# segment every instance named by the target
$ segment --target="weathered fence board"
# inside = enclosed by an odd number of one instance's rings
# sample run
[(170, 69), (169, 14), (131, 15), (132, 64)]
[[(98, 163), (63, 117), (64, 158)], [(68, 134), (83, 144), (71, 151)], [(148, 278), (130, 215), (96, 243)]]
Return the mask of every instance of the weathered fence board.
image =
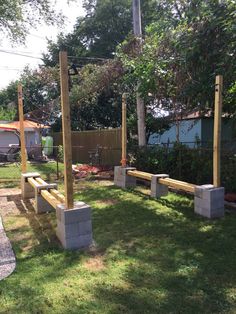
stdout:
[[(113, 166), (114, 165), (119, 165), (121, 160), (121, 131), (120, 127), (115, 129), (105, 129), (99, 130), (85, 131), (79, 132), (75, 131), (71, 133), (72, 147), (72, 158), (74, 163), (78, 162), (81, 163), (91, 163), (91, 157), (97, 150), (99, 153), (99, 157), (96, 159), (100, 159), (100, 164)], [(53, 137), (54, 139), (54, 146), (62, 145), (62, 133), (60, 132), (58, 133), (54, 133)]]

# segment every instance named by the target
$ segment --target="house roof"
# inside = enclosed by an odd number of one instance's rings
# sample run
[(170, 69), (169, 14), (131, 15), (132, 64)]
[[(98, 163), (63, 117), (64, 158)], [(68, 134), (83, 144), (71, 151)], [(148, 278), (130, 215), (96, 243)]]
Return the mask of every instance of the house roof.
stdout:
[[(3, 130), (15, 130), (19, 131), (20, 129), (20, 121), (11, 121), (13, 122), (5, 123), (0, 124), (0, 129)], [(49, 127), (42, 124), (36, 123), (32, 121), (26, 120), (24, 120), (24, 129), (34, 129), (49, 128)]]

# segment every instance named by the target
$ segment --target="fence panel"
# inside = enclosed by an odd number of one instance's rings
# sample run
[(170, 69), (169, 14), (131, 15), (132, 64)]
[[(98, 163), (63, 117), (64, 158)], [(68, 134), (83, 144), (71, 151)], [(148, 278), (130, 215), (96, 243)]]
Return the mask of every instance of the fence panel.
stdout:
[[(90, 163), (93, 156), (98, 155), (99, 162), (103, 165), (107, 165), (111, 166), (120, 164), (121, 156), (121, 128), (115, 129), (108, 129), (87, 131), (77, 132), (73, 131), (71, 135), (72, 145), (72, 158), (74, 163), (78, 162), (81, 163)], [(57, 133), (54, 133), (53, 137), (55, 146), (62, 145), (62, 133), (61, 132)]]

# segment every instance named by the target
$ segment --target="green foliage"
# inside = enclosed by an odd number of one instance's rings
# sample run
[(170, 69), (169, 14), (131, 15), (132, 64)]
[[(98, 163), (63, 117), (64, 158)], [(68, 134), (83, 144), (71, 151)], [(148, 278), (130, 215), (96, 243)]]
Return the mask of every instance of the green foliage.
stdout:
[[(55, 122), (60, 117), (59, 94), (60, 96), (59, 73), (58, 68), (42, 67), (38, 69), (32, 70), (26, 67), (21, 75), (19, 81), (23, 84), (24, 107), (24, 112), (26, 117), (41, 123), (47, 123), (51, 124)], [(15, 82), (10, 83), (8, 87), (0, 91), (0, 102), (3, 108), (7, 109), (9, 107), (17, 108), (18, 101), (17, 96), (17, 89), (18, 81), (13, 81)]]
[[(135, 146), (130, 148), (129, 156), (131, 163), (131, 165), (136, 167), (140, 170), (152, 173), (165, 173), (169, 174), (171, 178), (178, 179), (183, 181), (200, 185), (205, 184), (212, 183), (212, 172), (213, 174), (212, 165), (213, 164), (212, 157), (212, 150), (208, 148), (202, 148), (196, 143), (195, 148), (191, 148), (179, 143), (175, 143), (173, 148), (158, 146), (154, 146), (143, 148), (141, 149)], [(228, 192), (236, 192), (236, 184), (235, 180), (236, 172), (236, 158), (232, 152), (228, 152), (227, 155), (224, 151), (221, 161), (222, 167), (221, 165), (222, 186), (224, 186)]]
[(29, 27), (35, 27), (43, 21), (49, 24), (60, 23), (63, 21), (62, 16), (55, 13), (53, 6), (50, 0), (23, 0), (25, 1), (17, 0), (5, 0), (0, 2), (0, 32), (8, 36), (12, 41), (17, 42), (24, 42), (25, 39), (28, 32)]
[(57, 149), (57, 160), (63, 163), (64, 159), (64, 150), (62, 145), (59, 145)]
[(16, 109), (17, 108), (11, 108), (7, 109), (3, 108), (0, 108), (0, 120), (5, 121), (3, 120), (7, 121), (11, 121), (14, 120), (15, 117), (17, 112)]
[(235, 113), (235, 88), (236, 66), (234, 60), (236, 46), (235, 27), (235, 16), (236, 8), (235, 1), (192, 1), (162, 1), (161, 3), (166, 6), (166, 12), (160, 20), (149, 25), (146, 29), (146, 36), (142, 45), (142, 54), (138, 53), (137, 44), (132, 36), (125, 41), (118, 49), (118, 55), (121, 59), (127, 72), (125, 79), (127, 84), (133, 88), (139, 83), (139, 90), (145, 99), (151, 93), (154, 100), (166, 110), (174, 112), (212, 109), (214, 101), (214, 89), (215, 75), (224, 74), (224, 95), (225, 111)]

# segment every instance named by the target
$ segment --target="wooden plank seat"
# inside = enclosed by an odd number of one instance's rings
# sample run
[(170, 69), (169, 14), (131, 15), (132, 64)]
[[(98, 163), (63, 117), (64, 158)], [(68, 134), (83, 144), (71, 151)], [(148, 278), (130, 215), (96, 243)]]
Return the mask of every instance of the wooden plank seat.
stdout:
[(36, 188), (41, 195), (49, 204), (55, 208), (59, 205), (65, 203), (65, 199), (64, 195), (63, 195), (55, 189), (56, 184), (49, 184), (46, 182), (41, 178), (29, 178), (28, 181), (32, 187)]
[[(194, 193), (196, 185), (186, 182), (169, 178), (158, 178), (158, 183), (165, 185), (174, 189), (181, 190), (192, 193)], [(132, 176), (141, 179), (152, 181), (152, 177), (156, 175), (149, 173), (136, 170), (130, 170), (126, 173), (130, 176)]]
[(146, 180), (151, 181), (152, 179), (153, 174), (149, 173), (136, 170), (130, 170), (126, 173), (130, 176), (131, 176), (142, 179)]

